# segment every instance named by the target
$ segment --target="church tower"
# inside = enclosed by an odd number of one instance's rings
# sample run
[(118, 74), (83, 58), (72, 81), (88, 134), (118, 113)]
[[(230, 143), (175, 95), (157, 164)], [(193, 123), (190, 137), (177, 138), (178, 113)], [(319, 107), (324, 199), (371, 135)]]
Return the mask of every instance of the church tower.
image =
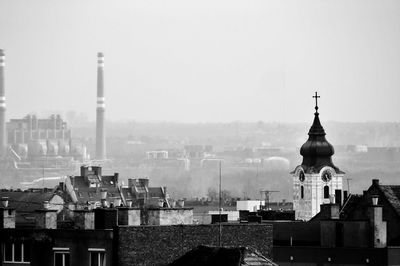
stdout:
[(310, 138), (301, 146), (300, 153), (303, 157), (302, 164), (297, 166), (293, 172), (291, 172), (293, 179), (293, 205), (296, 215), (296, 219), (301, 220), (309, 220), (319, 212), (321, 204), (328, 203), (335, 200), (335, 194), (336, 190), (342, 190), (342, 185), (344, 174), (346, 174), (333, 164), (332, 159), (334, 152), (334, 148), (325, 138), (326, 133), (319, 120), (318, 105), (318, 96), (316, 91), (314, 98), (315, 98), (315, 107), (314, 120), (308, 134)]

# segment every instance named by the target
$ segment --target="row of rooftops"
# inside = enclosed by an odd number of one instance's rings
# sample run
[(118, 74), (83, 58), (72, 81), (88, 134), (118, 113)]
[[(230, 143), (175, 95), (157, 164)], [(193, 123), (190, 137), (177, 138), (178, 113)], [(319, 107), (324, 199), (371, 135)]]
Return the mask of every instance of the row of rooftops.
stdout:
[[(42, 207), (44, 202), (48, 202), (59, 212), (64, 208), (69, 208), (68, 205), (73, 205), (78, 209), (91, 209), (103, 206), (123, 206), (143, 208), (151, 208), (174, 207), (169, 198), (166, 187), (149, 187), (149, 179), (145, 178), (139, 179), (128, 179), (128, 186), (122, 186), (119, 181), (119, 176), (117, 172), (112, 175), (103, 175), (101, 166), (81, 166), (80, 176), (70, 176), (66, 178), (64, 182), (60, 182), (55, 188), (29, 189), (25, 190), (17, 189), (12, 189), (8, 190), (4, 189), (0, 189), (0, 197), (8, 198), (10, 208), (16, 209), (19, 214), (16, 221), (22, 223), (31, 223), (29, 218), (34, 211)], [(179, 202), (178, 206), (183, 206), (183, 202)]]
[[(68, 177), (53, 189), (45, 188), (41, 189), (15, 190), (8, 190), (4, 189), (0, 190), (0, 197), (3, 202), (7, 202), (7, 208), (16, 212), (15, 219), (15, 223), (20, 227), (30, 228), (37, 227), (38, 217), (40, 210), (53, 211), (52, 216), (57, 217), (57, 222), (61, 222), (61, 226), (68, 228), (70, 223), (68, 219), (78, 215), (75, 212), (102, 209), (106, 210), (124, 207), (136, 207), (137, 211), (152, 212), (174, 210), (186, 212), (182, 201), (177, 202), (178, 208), (174, 208), (175, 206), (168, 197), (166, 187), (149, 187), (149, 181), (147, 178), (141, 179), (129, 179), (128, 186), (121, 186), (118, 179), (118, 173), (111, 175), (103, 175), (100, 167), (81, 166), (81, 175)], [(146, 218), (143, 217), (137, 220), (138, 225)], [(148, 214), (141, 215), (147, 218)]]
[(137, 207), (152, 206), (160, 206), (159, 202), (161, 201), (163, 206), (169, 207), (170, 204), (168, 200), (167, 190), (166, 187), (149, 187), (149, 178), (144, 178), (136, 179), (132, 178), (128, 179), (128, 186), (122, 186), (119, 180), (119, 174), (115, 173), (112, 175), (103, 175), (101, 166), (81, 166), (81, 175), (67, 178), (65, 184), (61, 184), (63, 190), (69, 194), (73, 202), (82, 204), (89, 203), (100, 203), (103, 198), (112, 203), (115, 200), (120, 200), (124, 206), (133, 206)]

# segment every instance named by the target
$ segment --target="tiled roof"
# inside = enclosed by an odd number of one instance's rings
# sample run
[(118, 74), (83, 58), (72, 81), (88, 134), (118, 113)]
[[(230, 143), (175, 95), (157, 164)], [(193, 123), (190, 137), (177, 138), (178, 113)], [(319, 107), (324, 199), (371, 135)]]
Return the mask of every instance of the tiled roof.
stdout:
[[(369, 201), (369, 197), (364, 195), (350, 195), (348, 199), (344, 203), (342, 208), (340, 211), (340, 218), (344, 220), (363, 219), (367, 219), (367, 209), (370, 204)], [(377, 183), (371, 186), (368, 190), (368, 195), (377, 194), (382, 195), (393, 208), (396, 214), (400, 217), (400, 185), (381, 185)], [(320, 220), (320, 216), (318, 212), (318, 214), (311, 219), (313, 220)]]
[(33, 212), (38, 209), (42, 207), (44, 201), (49, 201), (53, 198), (55, 194), (52, 190), (42, 191), (36, 191), (32, 192), (32, 191), (27, 190), (25, 191), (0, 191), (0, 197), (9, 197), (9, 207), (16, 209), (17, 212)]
[(122, 186), (121, 191), (123, 195), (126, 200), (130, 199), (143, 198), (145, 193), (148, 193), (148, 197), (151, 198), (163, 198), (165, 197), (164, 192), (162, 187), (149, 187), (147, 188), (143, 186), (135, 186), (134, 185), (133, 190), (129, 187), (123, 187)]
[(141, 186), (134, 186), (134, 191), (137, 193), (142, 193), (140, 194), (144, 193), (146, 193), (149, 191), (145, 188), (147, 187)]
[(102, 176), (101, 179), (96, 176), (89, 177), (93, 180), (97, 180), (98, 187), (89, 187), (88, 183), (86, 182), (84, 177), (80, 176), (74, 176), (73, 187), (77, 198), (80, 203), (93, 202), (101, 202), (101, 189), (107, 189), (107, 200), (110, 200), (110, 198), (120, 198), (120, 193), (114, 176)]
[(121, 193), (126, 204), (126, 201), (130, 200), (132, 201), (134, 206), (138, 206), (136, 205), (142, 206), (144, 203), (147, 207), (148, 206), (158, 205), (158, 200), (160, 199), (164, 200), (165, 198), (164, 191), (162, 187), (149, 187), (137, 185), (132, 186), (134, 187), (121, 187)]
[(149, 197), (154, 198), (164, 198), (164, 193), (162, 187), (149, 187), (148, 189), (149, 193)]
[[(347, 220), (352, 213), (358, 208), (359, 208), (359, 205), (362, 201), (363, 197), (362, 195), (350, 194), (344, 203), (340, 211), (340, 219), (342, 219)], [(313, 217), (312, 217), (310, 221), (320, 221), (322, 218), (321, 212), (319, 212)]]
[(398, 215), (400, 216), (400, 186), (398, 185), (379, 185), (379, 187), (384, 194), (386, 198), (395, 210)]
[(56, 209), (60, 211), (63, 209), (63, 202), (61, 195), (59, 195), (54, 191), (50, 189), (45, 190), (41, 190), (35, 189), (36, 190), (16, 191), (0, 191), (0, 197), (9, 197), (9, 207), (16, 209), (16, 223), (17, 227), (34, 227), (36, 222), (35, 217), (35, 211), (43, 208), (43, 201), (50, 201), (50, 209)]
[(123, 196), (125, 199), (129, 199), (133, 197), (133, 195), (131, 191), (131, 188), (127, 187), (121, 187), (121, 194), (123, 194)]

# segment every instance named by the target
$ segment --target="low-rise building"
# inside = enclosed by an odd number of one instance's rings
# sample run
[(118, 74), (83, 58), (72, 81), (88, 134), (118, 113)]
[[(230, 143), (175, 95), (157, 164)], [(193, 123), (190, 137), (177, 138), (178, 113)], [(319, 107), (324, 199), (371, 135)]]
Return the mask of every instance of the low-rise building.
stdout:
[[(69, 265), (123, 266), (134, 265), (165, 265), (172, 262), (190, 250), (200, 245), (245, 246), (250, 246), (260, 251), (263, 256), (271, 258), (272, 254), (272, 226), (268, 224), (258, 225), (223, 225), (221, 229), (218, 225), (189, 225), (185, 224), (161, 226), (132, 226), (132, 224), (120, 224), (120, 221), (128, 221), (138, 217), (137, 213), (138, 209), (133, 209), (125, 207), (107, 208), (102, 207), (94, 210), (75, 210), (73, 218), (77, 228), (56, 228), (56, 220), (49, 218), (44, 208), (40, 214), (46, 223), (39, 223), (35, 229), (15, 228), (0, 225), (0, 265), (64, 266)], [(0, 207), (0, 214), (1, 218), (8, 213), (8, 209)], [(94, 227), (86, 227), (85, 224), (94, 224)], [(121, 219), (120, 215), (127, 215), (126, 219)], [(134, 210), (130, 214), (125, 210)], [(262, 238), (253, 237), (261, 234)], [(171, 209), (170, 211), (175, 212), (180, 210)], [(48, 210), (53, 215), (54, 210)]]
[(133, 206), (142, 208), (145, 207), (170, 207), (170, 204), (168, 200), (167, 189), (166, 187), (149, 187), (149, 178), (140, 178), (136, 179), (131, 177), (128, 181), (128, 187), (121, 187), (121, 195), (125, 206)]
[(120, 187), (118, 177), (119, 177), (118, 173), (111, 175), (103, 175), (101, 166), (81, 166), (80, 171), (80, 176), (69, 176), (66, 180), (64, 185), (60, 188), (68, 194), (71, 201), (73, 203), (79, 208), (84, 208), (88, 206), (95, 208), (101, 206), (102, 200), (105, 204), (120, 205), (121, 203)]
[(59, 190), (44, 188), (42, 189), (30, 189), (22, 191), (23, 190), (0, 190), (0, 198), (4, 201), (8, 202), (8, 207), (16, 211), (16, 222), (15, 220), (16, 227), (33, 228), (36, 226), (37, 215), (37, 211), (43, 208), (44, 203), (47, 209), (55, 211), (57, 215), (62, 215), (64, 208), (64, 199), (62, 194)]

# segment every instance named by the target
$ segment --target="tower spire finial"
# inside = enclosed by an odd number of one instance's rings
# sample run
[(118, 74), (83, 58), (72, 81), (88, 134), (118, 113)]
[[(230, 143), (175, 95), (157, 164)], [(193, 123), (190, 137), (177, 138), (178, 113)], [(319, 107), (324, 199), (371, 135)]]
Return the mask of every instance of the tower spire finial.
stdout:
[(319, 97), (316, 91), (314, 96), (311, 97), (315, 98), (315, 108), (317, 114), (318, 112), (318, 98), (320, 98), (320, 95)]

